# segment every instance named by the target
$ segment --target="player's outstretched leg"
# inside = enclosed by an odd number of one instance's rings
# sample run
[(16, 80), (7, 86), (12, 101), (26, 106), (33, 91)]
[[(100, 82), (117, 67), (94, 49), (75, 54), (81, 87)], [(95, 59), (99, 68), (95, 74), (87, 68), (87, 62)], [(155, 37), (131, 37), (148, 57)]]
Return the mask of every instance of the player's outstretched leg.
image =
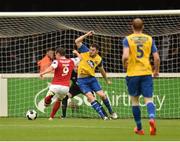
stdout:
[(57, 111), (60, 107), (61, 101), (57, 99), (56, 102), (55, 102), (51, 112), (49, 120), (52, 120), (54, 117)]
[(66, 117), (67, 105), (68, 99), (68, 95), (66, 95), (66, 96), (62, 101), (62, 116), (60, 117), (65, 118)]
[(147, 110), (149, 117), (150, 131), (150, 135), (156, 135), (156, 130), (155, 115), (155, 106), (153, 102), (148, 102), (147, 105)]
[(117, 119), (118, 116), (117, 115), (115, 112), (113, 112), (112, 108), (109, 101), (107, 97), (104, 99), (103, 98), (103, 102), (107, 108), (109, 112), (112, 119)]
[(49, 90), (47, 94), (49, 94), (45, 97), (44, 102), (44, 106), (46, 107), (50, 105), (52, 100), (51, 100), (55, 94), (53, 94), (55, 93)]
[(99, 102), (99, 101), (96, 100), (98, 104), (99, 104), (102, 111), (105, 116), (108, 117), (108, 115), (104, 108), (103, 107)]
[(141, 116), (140, 106), (132, 106), (132, 110), (134, 118), (136, 125), (135, 129), (134, 130), (135, 133), (140, 135), (144, 135), (144, 130), (142, 129)]
[(51, 100), (53, 96), (51, 95), (49, 95), (45, 97), (44, 102), (44, 106), (46, 107), (50, 105), (52, 100)]
[(91, 101), (91, 105), (96, 111), (98, 113), (102, 119), (107, 120), (108, 119), (103, 112), (102, 109), (99, 104), (95, 99), (92, 103)]

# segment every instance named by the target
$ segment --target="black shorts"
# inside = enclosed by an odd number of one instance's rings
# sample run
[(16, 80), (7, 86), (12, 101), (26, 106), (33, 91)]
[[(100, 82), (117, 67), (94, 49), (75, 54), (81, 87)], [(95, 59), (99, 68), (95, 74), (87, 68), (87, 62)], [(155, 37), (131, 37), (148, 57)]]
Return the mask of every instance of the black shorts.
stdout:
[(77, 95), (80, 94), (82, 94), (82, 92), (77, 84), (72, 84), (70, 87), (69, 92), (72, 96), (72, 98)]

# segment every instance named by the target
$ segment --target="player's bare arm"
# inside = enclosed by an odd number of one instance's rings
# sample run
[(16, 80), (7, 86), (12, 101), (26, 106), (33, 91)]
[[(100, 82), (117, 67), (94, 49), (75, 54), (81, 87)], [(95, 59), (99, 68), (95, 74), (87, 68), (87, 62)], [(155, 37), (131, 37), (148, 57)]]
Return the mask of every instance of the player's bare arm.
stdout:
[(122, 62), (124, 69), (127, 69), (128, 63), (129, 52), (129, 48), (123, 48), (123, 51)]
[(80, 53), (76, 50), (73, 50), (73, 54), (75, 54), (81, 61), (81, 57), (82, 58)]
[(159, 75), (160, 59), (158, 52), (154, 52), (156, 53), (153, 53), (154, 63), (154, 68), (153, 75), (154, 77), (158, 77)]
[(103, 67), (103, 66), (99, 67), (98, 68), (100, 72), (107, 84), (111, 84), (113, 83), (109, 80), (108, 79), (105, 71)]
[(92, 31), (90, 31), (85, 34), (77, 38), (75, 41), (77, 47), (80, 48), (84, 39), (88, 36), (91, 36), (95, 33)]
[(53, 71), (55, 69), (51, 66), (49, 66), (46, 70), (40, 73), (40, 77), (43, 78), (43, 74), (44, 75)]

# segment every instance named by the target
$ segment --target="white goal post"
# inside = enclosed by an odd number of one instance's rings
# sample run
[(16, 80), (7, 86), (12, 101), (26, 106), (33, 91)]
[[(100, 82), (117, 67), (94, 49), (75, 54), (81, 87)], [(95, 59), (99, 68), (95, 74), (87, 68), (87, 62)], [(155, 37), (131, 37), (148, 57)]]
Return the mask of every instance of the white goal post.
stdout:
[[(0, 12), (0, 86), (0, 116), (20, 117), (24, 116), (24, 113), (30, 108), (37, 109), (39, 117), (49, 117), (50, 107), (46, 111), (42, 106), (42, 99), (46, 94), (48, 88), (48, 84), (51, 80), (52, 74), (46, 76), (45, 80), (40, 80), (39, 78), (37, 62), (46, 55), (46, 50), (50, 48), (54, 50), (60, 47), (66, 48), (68, 57), (74, 57), (72, 51), (75, 47), (74, 41), (77, 37), (90, 30), (94, 30), (96, 34), (92, 37), (89, 37), (83, 42), (88, 45), (94, 42), (100, 45), (100, 53), (103, 59), (103, 63), (108, 77), (110, 77), (112, 81), (112, 85), (106, 85), (101, 78), (101, 75), (97, 72), (96, 76), (98, 77), (103, 89), (104, 89), (109, 98), (114, 110), (116, 111), (121, 118), (131, 117), (131, 111), (129, 98), (127, 92), (126, 84), (124, 79), (125, 75), (121, 62), (122, 50), (122, 39), (131, 32), (130, 23), (134, 17), (139, 17), (143, 19), (145, 24), (145, 33), (152, 35), (158, 48), (161, 60), (160, 75), (159, 79), (154, 79), (154, 98), (156, 106), (158, 118), (180, 118), (180, 45), (180, 10), (149, 10), (145, 11), (96, 11), (62, 12)], [(97, 117), (96, 113), (88, 104), (86, 99), (83, 95), (79, 95), (69, 102), (69, 108), (67, 113), (68, 117)], [(143, 117), (146, 117), (146, 111), (144, 103), (141, 102)]]

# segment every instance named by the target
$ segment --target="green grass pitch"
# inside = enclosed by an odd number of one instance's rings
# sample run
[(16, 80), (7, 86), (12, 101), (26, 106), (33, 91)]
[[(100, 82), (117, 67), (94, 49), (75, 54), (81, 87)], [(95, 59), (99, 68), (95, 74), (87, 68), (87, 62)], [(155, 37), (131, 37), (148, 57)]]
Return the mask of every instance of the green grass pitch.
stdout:
[(7, 141), (11, 140), (18, 141), (34, 141), (32, 140), (40, 141), (38, 140), (45, 141), (55, 141), (53, 140), (60, 141), (87, 141), (85, 140), (92, 141), (122, 141), (120, 140), (127, 141), (160, 141), (158, 140), (165, 141), (180, 140), (180, 121), (177, 119), (157, 119), (157, 136), (149, 136), (149, 125), (147, 119), (142, 119), (143, 127), (145, 131), (145, 135), (141, 136), (134, 134), (133, 129), (135, 125), (133, 119), (124, 119), (110, 120), (106, 121), (99, 119), (88, 119), (74, 118), (60, 119), (56, 118), (52, 121), (50, 121), (46, 118), (38, 118), (34, 121), (28, 120), (25, 118), (0, 118), (0, 141)]

